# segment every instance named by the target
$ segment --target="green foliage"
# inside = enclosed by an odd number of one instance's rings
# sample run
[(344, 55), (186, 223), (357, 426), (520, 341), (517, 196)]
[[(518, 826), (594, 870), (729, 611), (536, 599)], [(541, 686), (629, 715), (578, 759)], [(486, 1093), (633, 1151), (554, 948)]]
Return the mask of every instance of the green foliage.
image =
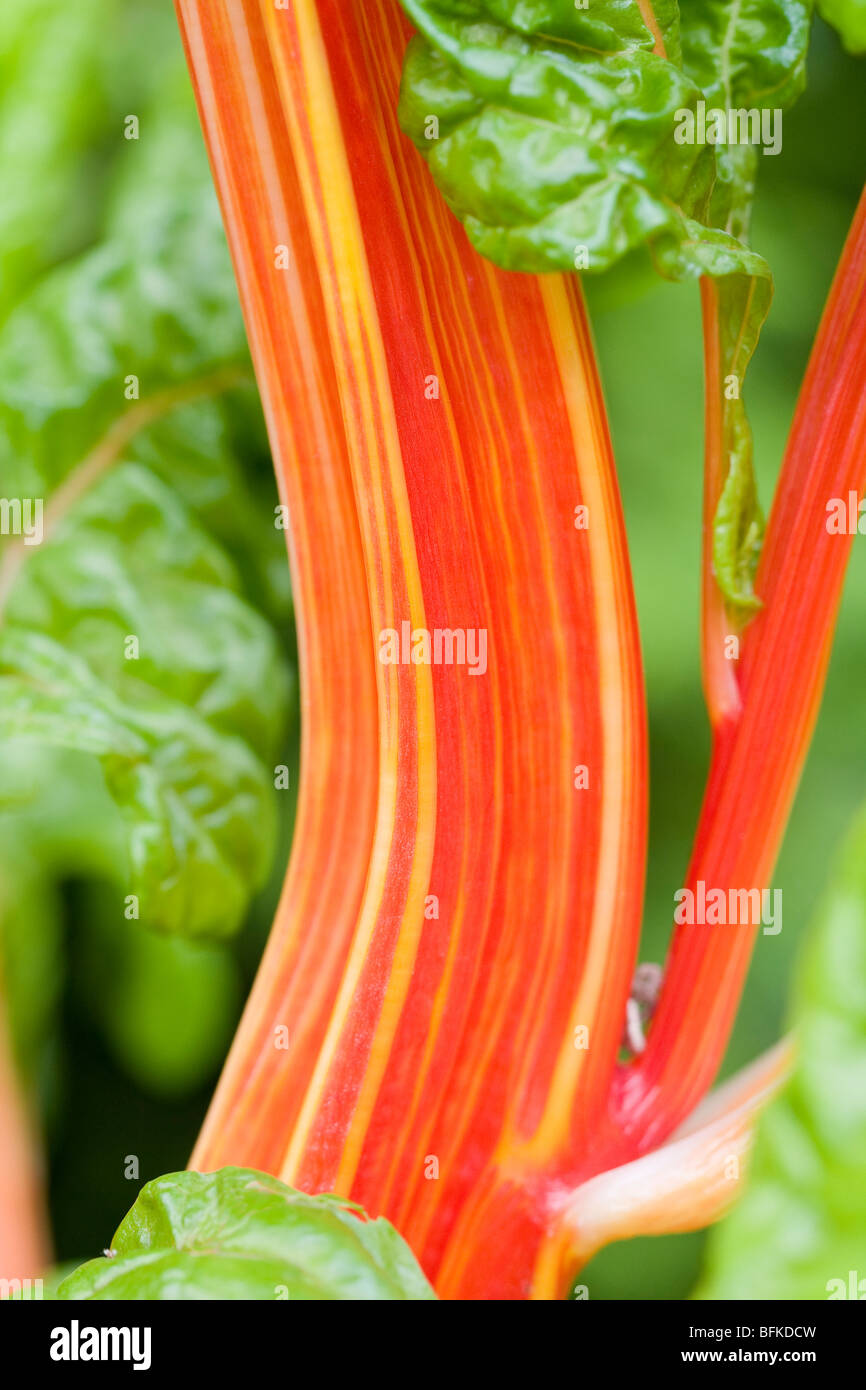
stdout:
[[(636, 4), (593, 4), (585, 12), (565, 3), (531, 6), (499, 4), (427, 3), (409, 0), (403, 6), (420, 32), (407, 54), (400, 108), (402, 125), (425, 156), (437, 183), (479, 250), (506, 269), (540, 271), (576, 269), (575, 250), (586, 247), (590, 269), (603, 270), (637, 246), (647, 245), (662, 265), (691, 258), (691, 242), (701, 235), (690, 219), (702, 217), (713, 186), (714, 159), (711, 147), (676, 143), (676, 111), (694, 108), (699, 92), (677, 66), (656, 55)], [(426, 123), (431, 114), (439, 120), (438, 133), (431, 138)]]
[[(100, 881), (83, 893), (92, 909), (67, 944), (92, 955), (94, 988), (87, 1010), (123, 1066), (147, 1090), (175, 1096), (201, 1083), (218, 1062), (238, 1005), (238, 968), (225, 950), (145, 935), (148, 929), (194, 939), (225, 937), (238, 928), (273, 862), (278, 804), (272, 767), (283, 760), (292, 686), (285, 650), (292, 622), (284, 537), (273, 525), (276, 489), (228, 254), (174, 17), (164, 6), (92, 0), (67, 8), (32, 0), (0, 16), (0, 154), (7, 180), (0, 218), (0, 472), (3, 496), (42, 502), (43, 539), (30, 546), (21, 535), (0, 534), (0, 960), (17, 1059), (26, 1077), (50, 1100), (62, 1079), (63, 1055), (53, 1039), (68, 947), (61, 928), (69, 878)], [(123, 138), (130, 114), (138, 120), (138, 138)]]
[[(80, 214), (74, 194), (77, 181), (83, 174), (84, 151), (98, 128), (103, 92), (93, 40), (94, 30), (104, 25), (115, 8), (115, 0), (79, 0), (75, 5), (58, 8), (51, 0), (33, 0), (28, 4), (3, 5), (0, 20), (0, 165), (3, 169), (3, 197), (0, 203), (0, 318), (29, 279), (67, 249), (86, 217)], [(76, 208), (79, 228), (69, 226), (69, 207)]]
[[(189, 937), (234, 931), (269, 866), (274, 840), (273, 759), (285, 720), (288, 675), (271, 627), (240, 593), (240, 580), (225, 550), (204, 531), (170, 481), (174, 454), (153, 455), (184, 431), (193, 440), (201, 418), (196, 397), (219, 395), (249, 373), (243, 327), (217, 207), (202, 150), (190, 150), (188, 126), (177, 125), (176, 115), (156, 150), (175, 149), (183, 184), (167, 180), (159, 161), (123, 179), (112, 209), (113, 234), (88, 254), (46, 275), (12, 312), (0, 334), (0, 465), (9, 495), (43, 499), (46, 534), (42, 543), (28, 548), (22, 537), (5, 537), (2, 562), (4, 610), (0, 646), (0, 737), (40, 741), (91, 753), (99, 759), (127, 831), (123, 897), (137, 896), (142, 921)], [(138, 409), (145, 427), (173, 416), (170, 434), (148, 439), (148, 467), (134, 461), (136, 431), (126, 418)], [(246, 516), (241, 478), (234, 476), (241, 514)], [(206, 475), (210, 461), (202, 455), (198, 475)], [(145, 216), (138, 201), (150, 190)]]
[[(504, 268), (533, 271), (604, 270), (637, 247), (648, 246), (659, 271), (671, 277), (764, 273), (734, 237), (716, 235), (729, 221), (730, 205), (712, 206), (718, 195), (719, 161), (730, 147), (682, 139), (682, 113), (696, 113), (699, 100), (708, 106), (773, 108), (789, 106), (802, 90), (812, 0), (693, 0), (679, 17), (675, 3), (657, 7), (667, 55), (653, 53), (653, 39), (634, 0), (610, 0), (578, 10), (567, 0), (404, 0), (404, 8), (419, 32), (406, 56), (400, 107), (402, 126), (425, 156), (435, 180), (479, 250)], [(755, 147), (748, 147), (751, 163), (743, 181), (752, 189)], [(588, 266), (575, 262), (575, 250), (588, 249)], [(725, 180), (728, 205), (733, 190)]]
[[(684, 70), (702, 91), (708, 106), (728, 110), (787, 110), (801, 94), (806, 80), (805, 67), (813, 0), (742, 0), (734, 5), (728, 0), (690, 0), (682, 33)], [(760, 152), (756, 144), (716, 145), (716, 180), (710, 207), (710, 221), (743, 239), (747, 236)]]
[(861, 814), (853, 829), (800, 962), (792, 1003), (792, 1023), (799, 1050), (794, 1078), (761, 1119), (749, 1184), (742, 1201), (710, 1239), (708, 1271), (698, 1296), (710, 1299), (818, 1299), (849, 1296), (849, 1271), (866, 1281), (866, 960), (866, 814)]
[(228, 1168), (209, 1174), (190, 1172), (166, 1175), (147, 1184), (115, 1234), (109, 1256), (91, 1261), (63, 1280), (57, 1293), (60, 1300), (352, 1300), (430, 1300), (436, 1297), (408, 1247), (387, 1220), (367, 1221), (360, 1209), (333, 1195), (311, 1197), (293, 1190), (271, 1176), (246, 1169)]

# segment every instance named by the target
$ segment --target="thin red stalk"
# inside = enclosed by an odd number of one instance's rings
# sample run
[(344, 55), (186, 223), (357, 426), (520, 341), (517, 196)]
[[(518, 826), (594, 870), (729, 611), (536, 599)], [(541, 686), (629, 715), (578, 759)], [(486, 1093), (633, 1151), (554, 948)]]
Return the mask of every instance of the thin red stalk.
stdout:
[[(734, 732), (716, 747), (685, 887), (767, 888), (805, 759), (821, 697), (852, 536), (827, 532), (827, 503), (866, 485), (866, 195), (860, 203), (840, 261), (803, 384), (770, 518), (756, 585), (764, 606), (745, 633), (740, 671), (743, 707)], [(641, 1151), (658, 1144), (689, 1112), (714, 1078), (727, 1044), (756, 933), (755, 926), (680, 925), (675, 932), (661, 998), (646, 1051), (636, 1065), (622, 1069), (617, 1088), (621, 1122), (636, 1135)]]

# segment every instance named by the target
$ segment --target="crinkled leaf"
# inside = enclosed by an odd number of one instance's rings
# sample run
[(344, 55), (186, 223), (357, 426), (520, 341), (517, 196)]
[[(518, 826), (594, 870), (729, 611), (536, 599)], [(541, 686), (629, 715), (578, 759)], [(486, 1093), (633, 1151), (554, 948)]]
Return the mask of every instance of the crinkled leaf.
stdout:
[(818, 11), (822, 18), (838, 32), (846, 49), (857, 56), (866, 52), (866, 0), (818, 0)]
[(772, 279), (766, 263), (743, 244), (757, 156), (752, 148), (723, 150), (688, 138), (687, 119), (704, 103), (750, 100), (754, 105), (787, 105), (801, 88), (810, 6), (805, 0), (697, 0), (681, 11), (669, 2), (653, 7), (663, 55), (637, 4), (619, 0), (578, 8), (566, 0), (405, 0), (402, 5), (418, 31), (406, 54), (400, 101), (401, 125), (425, 157), (437, 185), (478, 251), (506, 269), (535, 272), (607, 269), (640, 251), (648, 253), (660, 274), (678, 280), (711, 276), (719, 286), (727, 477), (717, 519), (714, 562), (717, 581), (732, 607), (747, 611), (757, 605), (752, 585), (763, 526), (753, 477), (751, 439), (741, 397), (743, 375), (770, 304)]
[(676, 112), (695, 108), (700, 92), (675, 64), (656, 55), (636, 3), (600, 4), (581, 11), (566, 3), (532, 6), (511, 3), (405, 0), (404, 7), (420, 33), (407, 52), (400, 106), (401, 123), (426, 158), (434, 178), (479, 251), (507, 269), (542, 271), (583, 269), (602, 270), (638, 246), (648, 245), (654, 255), (680, 248), (686, 257), (695, 232), (688, 219), (701, 217), (709, 202), (715, 168), (712, 148), (676, 141)]
[(648, 246), (663, 272), (670, 275), (755, 273), (739, 261), (743, 250), (736, 237), (724, 243), (732, 264), (721, 269), (705, 264), (696, 222), (727, 230), (727, 208), (712, 216), (719, 175), (717, 155), (727, 147), (685, 138), (685, 118), (703, 107), (788, 107), (802, 89), (812, 0), (691, 0), (678, 24), (676, 5), (655, 6), (666, 52), (653, 52), (654, 39), (635, 0), (616, 0), (578, 9), (568, 0), (404, 0), (403, 6), (419, 33), (407, 51), (400, 103), (402, 127), (425, 156), (435, 180), (479, 250), (504, 268), (534, 271), (603, 270), (638, 246)]
[[(289, 677), (273, 630), (248, 601), (225, 546), (237, 521), (231, 550), (244, 564), (256, 554), (263, 594), (278, 555), (285, 567), (283, 539), (273, 526), (273, 500), (256, 499), (243, 472), (246, 427), (251, 424), (256, 464), (267, 462), (260, 422), (249, 404), (251, 375), (236, 292), (218, 211), (175, 36), (176, 62), (164, 80), (151, 118), (142, 112), (142, 137), (122, 144), (123, 170), (112, 199), (111, 236), (96, 249), (50, 273), (20, 302), (0, 332), (0, 467), (6, 496), (44, 501), (44, 538), (33, 546), (14, 535), (0, 537), (0, 730), (5, 739), (70, 748), (98, 758), (126, 829), (126, 862), (115, 865), (123, 896), (135, 895), (147, 925), (192, 936), (224, 934), (236, 927), (269, 866), (275, 825), (273, 765), (284, 727)], [(221, 535), (219, 543), (196, 520), (191, 509)], [(265, 596), (272, 611), (285, 604), (273, 591)]]
[(0, 337), (0, 368), (2, 372), (3, 469), (18, 491), (41, 481), (49, 492), (103, 438), (109, 427), (137, 405), (125, 392), (138, 390), (142, 403), (167, 390), (177, 389), (179, 405), (196, 380), (207, 381), (220, 367), (246, 363), (245, 344), (236, 304), (227, 295), (225, 248), (217, 229), (186, 213), (153, 238), (152, 259), (135, 256), (121, 242), (112, 242), (42, 279), (38, 287), (11, 315)]
[(408, 1247), (387, 1220), (368, 1221), (360, 1210), (334, 1195), (311, 1197), (293, 1190), (271, 1176), (248, 1169), (228, 1168), (209, 1174), (191, 1172), (170, 1174), (146, 1184), (111, 1242), (112, 1256), (89, 1261), (61, 1283), (57, 1297), (66, 1300), (324, 1300), (328, 1301), (429, 1300), (436, 1297)]
[(814, 0), (690, 0), (683, 8), (682, 41), (683, 67), (703, 91), (708, 104), (726, 109), (748, 107), (787, 109), (800, 96), (805, 84), (805, 63)]
[[(271, 755), (279, 736), (286, 676), (268, 623), (237, 594), (238, 576), (224, 551), (196, 524), (178, 495), (149, 471), (131, 463), (117, 465), (84, 494), (42, 546), (34, 547), (21, 569), (7, 607), (7, 622), (51, 635), (88, 660), (91, 668), (123, 698), (135, 699), (147, 685), (192, 707), (210, 724), (245, 739), (262, 757)], [(138, 658), (126, 658), (125, 636), (137, 636)]]
[(244, 911), (250, 890), (266, 871), (274, 826), (273, 800), (267, 794), (268, 780), (258, 760), (242, 740), (220, 733), (191, 708), (144, 685), (138, 698), (118, 693), (97, 675), (84, 659), (47, 635), (10, 624), (0, 631), (0, 739), (29, 740), (92, 754), (100, 759), (108, 786), (126, 826), (129, 861), (128, 894), (139, 897), (142, 915), (162, 929), (192, 936), (233, 930)]
[(858, 1271), (855, 1281), (866, 1280), (866, 897), (866, 816), (861, 815), (848, 841), (800, 963), (792, 1003), (792, 1023), (798, 1042), (798, 1061), (792, 1081), (761, 1119), (747, 1190), (741, 1202), (710, 1238), (708, 1271), (698, 1296), (714, 1299), (813, 1299), (865, 1297), (866, 1281), (852, 1296), (849, 1271)]

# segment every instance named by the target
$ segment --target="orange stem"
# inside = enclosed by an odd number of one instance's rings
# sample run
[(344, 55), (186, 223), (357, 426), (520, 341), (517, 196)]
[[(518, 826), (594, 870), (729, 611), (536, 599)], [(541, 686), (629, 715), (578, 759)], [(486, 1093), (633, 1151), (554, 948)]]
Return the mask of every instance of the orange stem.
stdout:
[[(396, 102), (407, 29), (396, 0), (298, 0), (289, 8), (181, 0), (178, 7), (234, 258), (277, 466), (290, 507), (303, 665), (318, 633), (323, 699), (305, 702), (309, 749), (337, 744), (346, 763), (375, 773), (375, 796), (356, 801), (354, 818), (314, 828), (331, 798), (344, 807), (346, 769), (332, 764), (326, 792), (306, 757), (301, 781), (310, 821), (299, 824), (286, 891), (264, 962), (193, 1163), (256, 1163), (309, 1190), (335, 1189), (394, 1219), (447, 1297), (525, 1297), (543, 1260), (555, 1192), (597, 1169), (594, 1135), (606, 1112), (640, 927), (646, 822), (645, 712), (635, 617), (613, 461), (586, 317), (577, 279), (510, 277), (480, 261), (430, 185), (422, 162), (397, 129)], [(485, 670), (382, 656), (389, 632), (402, 648), (405, 623), (410, 634), (485, 634)], [(317, 408), (315, 387), (337, 402), (316, 458), (354, 499), (317, 520), (309, 458), (290, 438)], [(346, 862), (353, 886), (333, 921), (318, 902), (323, 866)], [(342, 739), (356, 680), (365, 711), (375, 673), (375, 718)], [(341, 567), (357, 616), (333, 633), (343, 600), (333, 589)], [(291, 345), (306, 314), (307, 377)], [(346, 567), (341, 542), (354, 525), (360, 550)], [(289, 273), (272, 264), (274, 242), (287, 246)], [(288, 1049), (273, 1046), (279, 1025), (288, 1028)], [(296, 1010), (303, 1018), (302, 1046), (295, 1048)]]

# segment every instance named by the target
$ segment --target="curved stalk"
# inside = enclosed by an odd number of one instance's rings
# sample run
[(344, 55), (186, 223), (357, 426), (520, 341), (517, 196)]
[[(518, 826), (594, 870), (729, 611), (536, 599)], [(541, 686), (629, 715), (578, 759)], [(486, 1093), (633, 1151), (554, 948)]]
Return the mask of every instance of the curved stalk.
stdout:
[[(282, 409), (300, 429), (314, 401), (278, 363), (282, 334), (295, 334), (296, 298), (315, 281), (316, 311), (309, 338), (343, 423), (330, 432), (342, 477), (351, 476), (366, 610), (340, 654), (324, 659), (323, 688), (376, 674), (376, 723), (353, 734), (352, 758), (376, 772), (375, 802), (357, 806), (355, 872), (368, 842), (365, 891), (331, 928), (310, 890), (288, 921), (289, 890), (193, 1163), (259, 1163), (306, 1190), (336, 1189), (394, 1220), (446, 1297), (526, 1297), (549, 1238), (553, 1193), (598, 1169), (595, 1133), (605, 1116), (637, 944), (642, 903), (646, 810), (645, 717), (638, 642), (617, 487), (590, 335), (577, 281), (503, 275), (479, 260), (429, 184), (420, 160), (396, 127), (396, 97), (407, 30), (396, 0), (371, 6), (351, 0), (232, 6), (181, 0), (180, 11), (284, 487), (301, 467), (273, 426)], [(264, 193), (290, 177), (295, 183), (282, 242), (302, 248), (303, 277), (279, 278), (261, 248), (273, 238)], [(321, 565), (320, 583), (296, 589), (306, 635), (330, 632), (336, 611), (332, 562)], [(297, 480), (292, 519), (295, 571), (302, 576), (326, 537), (306, 521), (311, 491)], [(289, 878), (316, 883), (323, 845), (299, 823)], [(283, 1022), (293, 1036), (292, 1000), (302, 1000), (316, 1045), (274, 1054), (273, 1028)], [(462, 633), (478, 659), (427, 664), (423, 635)], [(332, 698), (305, 705), (311, 746), (333, 739), (343, 710)], [(294, 931), (309, 959), (325, 950), (335, 970), (303, 978), (285, 942)], [(274, 325), (267, 353), (256, 337), (263, 312)], [(302, 794), (322, 810), (306, 759)], [(385, 661), (392, 632), (401, 657)]]

